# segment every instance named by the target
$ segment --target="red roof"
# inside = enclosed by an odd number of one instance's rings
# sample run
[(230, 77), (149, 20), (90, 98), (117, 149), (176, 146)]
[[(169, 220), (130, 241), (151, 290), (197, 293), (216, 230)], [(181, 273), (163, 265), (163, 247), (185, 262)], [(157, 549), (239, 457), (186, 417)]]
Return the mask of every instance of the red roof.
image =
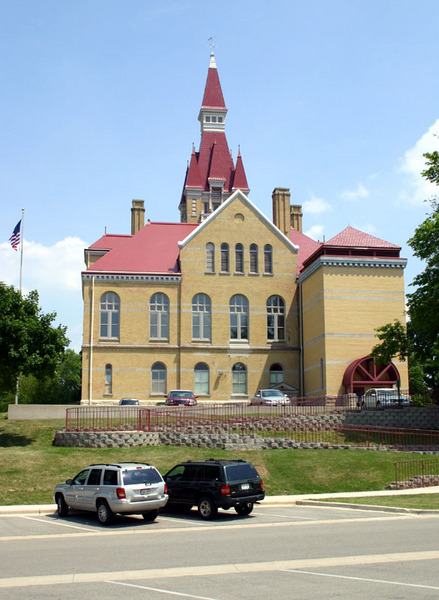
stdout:
[(165, 274), (180, 273), (178, 261), (179, 251), (178, 242), (186, 238), (199, 224), (167, 223), (149, 223), (134, 235), (129, 236), (105, 235), (89, 248), (111, 249), (86, 270), (93, 272), (131, 273), (154, 274), (158, 273)]
[(239, 189), (245, 192), (249, 192), (249, 189), (244, 169), (242, 158), (240, 152), (238, 152), (238, 156), (236, 161), (236, 165), (234, 177), (233, 182), (233, 190)]
[(318, 242), (293, 228), (291, 228), (290, 239), (292, 243), (299, 247), (298, 256), (297, 270), (297, 274), (302, 270), (304, 262), (320, 248), (321, 248), (322, 244), (321, 242)]
[[(197, 157), (198, 167), (203, 187), (205, 191), (209, 191), (209, 176), (218, 179), (223, 179), (225, 182), (223, 190), (227, 192), (231, 192), (234, 170), (234, 165), (232, 157), (230, 153), (226, 137), (225, 132), (204, 132), (201, 141), (200, 149)], [(213, 164), (213, 156), (215, 153), (215, 160), (214, 164), (215, 170), (211, 175), (211, 171)]]
[(399, 246), (385, 241), (363, 232), (348, 226), (341, 232), (335, 236), (326, 243), (326, 246), (342, 246), (368, 248), (386, 248), (401, 249)]
[(213, 108), (226, 109), (219, 78), (218, 72), (216, 67), (209, 67), (208, 72), (202, 105), (202, 108)]

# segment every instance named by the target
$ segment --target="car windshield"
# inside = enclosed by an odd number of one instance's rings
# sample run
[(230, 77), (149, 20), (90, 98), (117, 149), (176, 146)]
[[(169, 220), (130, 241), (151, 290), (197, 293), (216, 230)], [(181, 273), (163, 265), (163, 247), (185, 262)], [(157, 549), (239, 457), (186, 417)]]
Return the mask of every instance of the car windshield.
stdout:
[(245, 479), (256, 478), (259, 476), (256, 470), (252, 465), (248, 463), (243, 463), (245, 464), (232, 465), (226, 466), (227, 478), (228, 481), (237, 481)]
[(152, 468), (137, 468), (123, 471), (123, 481), (125, 485), (128, 485), (144, 483), (158, 483), (161, 481), (161, 477), (157, 470)]
[(182, 398), (180, 397), (189, 398), (193, 398), (194, 396), (192, 392), (191, 391), (177, 390), (176, 391), (172, 391), (169, 393), (169, 397), (172, 398)]
[(283, 394), (278, 390), (263, 390), (261, 393), (262, 397), (283, 397)]

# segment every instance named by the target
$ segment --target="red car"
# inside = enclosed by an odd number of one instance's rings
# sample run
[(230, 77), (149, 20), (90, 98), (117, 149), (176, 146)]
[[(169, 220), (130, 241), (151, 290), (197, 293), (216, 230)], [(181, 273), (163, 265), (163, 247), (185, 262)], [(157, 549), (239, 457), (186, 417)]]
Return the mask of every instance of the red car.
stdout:
[(193, 392), (186, 390), (172, 390), (165, 396), (166, 400), (165, 404), (168, 406), (196, 406), (197, 404), (196, 397)]

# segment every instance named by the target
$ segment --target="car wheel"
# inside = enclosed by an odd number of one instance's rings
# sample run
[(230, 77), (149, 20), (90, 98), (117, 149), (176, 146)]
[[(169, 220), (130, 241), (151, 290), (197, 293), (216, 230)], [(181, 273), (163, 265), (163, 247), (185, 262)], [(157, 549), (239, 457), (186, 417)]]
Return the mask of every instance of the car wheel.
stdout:
[(56, 498), (57, 508), (57, 512), (59, 517), (65, 517), (67, 516), (69, 512), (69, 508), (64, 498), (61, 494), (58, 494)]
[(248, 515), (252, 512), (253, 508), (253, 503), (249, 502), (244, 504), (235, 506), (235, 510), (239, 516), (244, 516)]
[(150, 522), (154, 521), (157, 518), (158, 514), (158, 510), (156, 509), (157, 510), (153, 510), (146, 512), (142, 513), (142, 515), (144, 520)]
[(105, 500), (98, 502), (97, 509), (97, 514), (99, 522), (103, 525), (107, 525), (111, 523), (113, 519), (113, 514), (107, 502)]
[(217, 507), (211, 498), (207, 497), (202, 497), (198, 504), (198, 511), (201, 517), (206, 520), (210, 520), (216, 517), (218, 511)]

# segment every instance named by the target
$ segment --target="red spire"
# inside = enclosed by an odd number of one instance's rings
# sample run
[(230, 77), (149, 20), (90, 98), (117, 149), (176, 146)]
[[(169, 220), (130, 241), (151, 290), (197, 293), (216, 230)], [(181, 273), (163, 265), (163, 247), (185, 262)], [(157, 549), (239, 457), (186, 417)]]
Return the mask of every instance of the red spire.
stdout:
[(186, 181), (186, 186), (192, 188), (203, 188), (204, 186), (200, 174), (198, 166), (197, 155), (193, 146), (191, 158)]
[(236, 190), (239, 189), (248, 194), (249, 189), (244, 168), (242, 158), (239, 149), (238, 154), (236, 162), (235, 173), (234, 177), (232, 190)]
[(220, 181), (225, 183), (227, 178), (226, 177), (228, 167), (227, 162), (228, 157), (223, 157), (215, 139), (213, 144), (212, 149), (209, 172), (208, 175), (208, 181)]
[(211, 56), (203, 99), (201, 108), (211, 108), (226, 109), (218, 74), (216, 63), (212, 52)]

